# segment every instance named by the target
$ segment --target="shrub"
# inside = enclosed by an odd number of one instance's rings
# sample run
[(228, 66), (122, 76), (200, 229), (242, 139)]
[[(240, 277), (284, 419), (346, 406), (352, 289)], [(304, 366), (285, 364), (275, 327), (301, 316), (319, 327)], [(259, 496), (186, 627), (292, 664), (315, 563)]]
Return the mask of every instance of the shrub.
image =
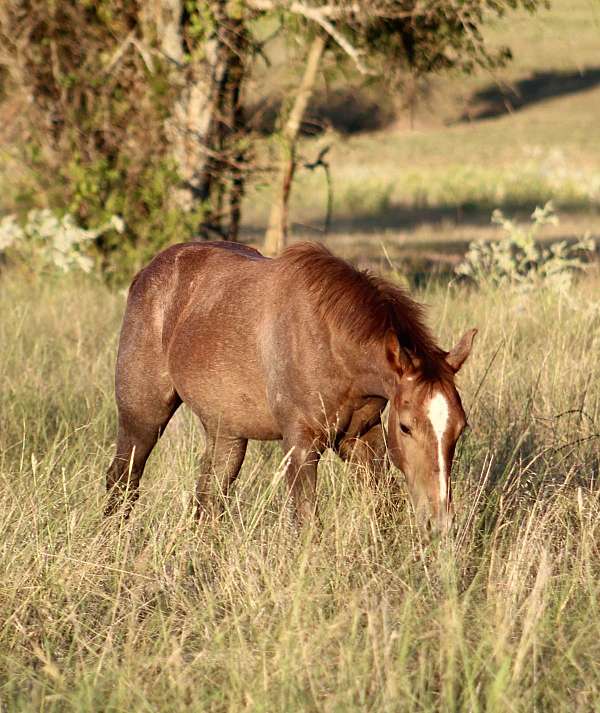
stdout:
[[(17, 170), (11, 173), (11, 191), (16, 198), (7, 208), (24, 220), (29, 209), (51, 207), (58, 215), (71, 214), (75, 224), (98, 234), (94, 244), (106, 280), (119, 281), (129, 277), (146, 259), (167, 244), (192, 237), (203, 213), (203, 205), (192, 214), (177, 206), (173, 193), (182, 185), (166, 130), (179, 92), (179, 71), (156, 49), (155, 31), (144, 3), (107, 0), (76, 2), (11, 2), (0, 14), (0, 41), (10, 59), (6, 81), (6, 100), (0, 103), (0, 125), (6, 116), (12, 117), (11, 150)], [(99, 230), (115, 214), (122, 216), (126, 226), (123, 232)]]
[(30, 210), (25, 223), (22, 227), (14, 214), (6, 215), (0, 222), (0, 255), (6, 250), (17, 261), (32, 270), (39, 271), (58, 270), (64, 272), (75, 270), (91, 272), (94, 262), (91, 252), (92, 243), (101, 235), (111, 230), (121, 234), (124, 230), (124, 223), (120, 217), (112, 216), (105, 224), (94, 230), (87, 230), (79, 226), (70, 214), (66, 214), (59, 218), (50, 209)]
[(536, 241), (539, 232), (542, 227), (549, 224), (557, 225), (559, 221), (550, 200), (542, 208), (537, 207), (531, 216), (532, 222), (528, 227), (521, 226), (509, 219), (498, 209), (494, 210), (491, 221), (503, 227), (505, 234), (504, 238), (498, 241), (484, 242), (475, 241), (470, 244), (464, 260), (455, 270), (456, 274), (470, 279), (480, 286), (506, 286), (522, 289), (545, 286), (560, 290), (568, 288), (575, 273), (584, 269), (586, 262), (586, 254), (595, 249), (594, 240), (587, 236), (574, 242), (563, 240), (545, 246)]

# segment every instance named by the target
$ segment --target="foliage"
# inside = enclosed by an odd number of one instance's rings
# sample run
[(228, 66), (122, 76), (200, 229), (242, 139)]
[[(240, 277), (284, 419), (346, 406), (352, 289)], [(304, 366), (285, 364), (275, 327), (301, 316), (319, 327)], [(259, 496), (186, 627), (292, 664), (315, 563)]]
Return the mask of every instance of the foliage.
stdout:
[(551, 200), (543, 208), (537, 207), (531, 217), (533, 222), (529, 228), (525, 228), (506, 218), (500, 210), (496, 209), (492, 215), (492, 222), (502, 226), (506, 234), (504, 238), (498, 241), (482, 242), (475, 241), (470, 244), (464, 261), (456, 269), (456, 274), (469, 278), (479, 285), (506, 286), (528, 289), (543, 286), (548, 286), (554, 289), (562, 290), (569, 287), (574, 273), (583, 270), (586, 264), (584, 256), (595, 248), (594, 240), (588, 237), (572, 243), (565, 240), (555, 242), (546, 247), (536, 240), (540, 229), (546, 224), (558, 224), (558, 217), (555, 213)]
[(425, 74), (455, 69), (465, 72), (471, 72), (478, 66), (491, 69), (504, 65), (512, 56), (509, 47), (489, 47), (482, 32), (482, 25), (493, 16), (501, 16), (509, 9), (514, 10), (519, 5), (532, 12), (543, 3), (529, 0), (522, 2), (506, 2), (471, 0), (460, 2), (431, 2), (422, 4), (400, 0), (389, 0), (383, 3), (383, 13), (379, 2), (363, 26), (361, 39), (367, 51), (374, 53), (384, 67), (389, 67), (390, 60), (397, 65), (408, 67), (416, 74)]
[(455, 69), (471, 73), (477, 66), (492, 69), (505, 64), (511, 57), (510, 49), (505, 46), (497, 47), (489, 46), (482, 29), (486, 22), (520, 8), (532, 12), (549, 4), (544, 0), (464, 0), (459, 3), (448, 0), (421, 3), (413, 0), (369, 0), (359, 3), (348, 3), (343, 0), (325, 0), (309, 5), (299, 2), (291, 4), (282, 0), (245, 0), (249, 8), (261, 8), (284, 18), (284, 31), (290, 36), (323, 32), (330, 37), (330, 48), (338, 50), (340, 57), (348, 58), (360, 72), (366, 75), (382, 75), (389, 81), (390, 77), (406, 70), (418, 75)]
[(79, 225), (92, 229), (104, 224), (113, 213), (122, 215), (127, 229), (120, 235), (114, 231), (96, 242), (103, 255), (103, 266), (110, 274), (131, 273), (143, 258), (171, 241), (185, 239), (191, 236), (204, 207), (200, 204), (191, 216), (179, 211), (173, 201), (173, 191), (180, 182), (170, 151), (165, 129), (177, 92), (166, 61), (152, 50), (152, 33), (144, 15), (144, 3), (121, 0), (101, 0), (97, 2), (35, 2), (25, 0), (5, 5), (0, 12), (0, 38), (5, 50), (0, 60), (7, 67), (11, 102), (18, 107), (16, 161), (28, 169), (18, 188), (17, 204), (25, 209), (49, 205), (54, 211), (71, 213)]
[(77, 225), (72, 215), (66, 214), (59, 218), (49, 209), (34, 209), (28, 212), (24, 226), (19, 224), (16, 216), (12, 214), (5, 216), (0, 222), (0, 255), (7, 253), (30, 269), (36, 271), (57, 268), (63, 272), (74, 270), (90, 272), (94, 264), (92, 253), (93, 248), (92, 243), (100, 236), (109, 231), (114, 231), (118, 234), (123, 234), (125, 226), (121, 218), (115, 215), (105, 224), (93, 230), (83, 228)]

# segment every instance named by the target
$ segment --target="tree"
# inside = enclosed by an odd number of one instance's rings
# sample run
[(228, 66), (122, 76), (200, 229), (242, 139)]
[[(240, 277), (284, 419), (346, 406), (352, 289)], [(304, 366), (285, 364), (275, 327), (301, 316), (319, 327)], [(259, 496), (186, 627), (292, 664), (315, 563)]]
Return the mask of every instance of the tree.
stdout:
[(29, 179), (22, 189), (21, 202), (27, 205), (45, 204), (75, 214), (82, 224), (91, 227), (105, 223), (110, 214), (118, 213), (125, 219), (126, 235), (108, 234), (97, 241), (105, 270), (132, 272), (127, 263), (139, 264), (164, 244), (200, 234), (236, 239), (240, 220), (247, 149), (242, 92), (250, 46), (241, 6), (220, 0), (199, 3), (188, 0), (65, 0), (61, 2), (22, 0), (0, 3), (0, 68), (5, 71), (11, 102), (19, 98), (18, 165), (29, 167)]
[(107, 233), (97, 240), (105, 270), (129, 272), (163, 245), (197, 236), (237, 240), (245, 183), (252, 168), (252, 135), (245, 118), (244, 87), (256, 68), (255, 58), (265, 55), (255, 27), (262, 21), (276, 19), (282, 33), (305, 47), (304, 71), (295, 95), (285, 104), (281, 114), (275, 200), (266, 243), (266, 252), (277, 253), (285, 243), (289, 199), (296, 167), (299, 130), (327, 54), (336, 58), (339, 64), (365, 76), (410, 73), (415, 76), (453, 69), (470, 72), (477, 66), (495, 67), (511, 56), (507, 48), (489, 49), (480, 30), (489, 17), (520, 7), (533, 11), (543, 0), (179, 0), (9, 0), (0, 4), (0, 68), (5, 89), (3, 101), (21, 102), (12, 115), (18, 115), (20, 164), (29, 166), (31, 179), (20, 195), (23, 206), (49, 206), (74, 213), (85, 228), (104, 224), (111, 214), (122, 214), (126, 225), (125, 236)]
[(415, 76), (454, 69), (469, 73), (477, 67), (493, 68), (500, 66), (511, 58), (510, 50), (505, 47), (489, 48), (480, 29), (490, 16), (500, 16), (519, 7), (533, 12), (544, 0), (362, 0), (358, 2), (335, 0), (310, 3), (299, 0), (247, 0), (247, 5), (258, 13), (274, 13), (280, 16), (284, 24), (311, 39), (307, 42), (306, 69), (287, 121), (283, 121), (280, 164), (276, 200), (272, 208), (265, 245), (266, 253), (275, 254), (284, 246), (287, 234), (287, 209), (295, 167), (298, 129), (318, 76), (318, 64), (326, 48), (337, 53), (340, 60), (351, 63), (357, 72), (365, 76), (407, 72)]
[(214, 236), (236, 240), (238, 235), (245, 178), (246, 149), (242, 93), (250, 49), (250, 39), (241, 5), (223, 0), (210, 0), (204, 3), (184, 3), (180, 0), (155, 0), (157, 29), (162, 51), (175, 67), (174, 82), (179, 90), (167, 127), (182, 184), (178, 192), (178, 200), (184, 209), (191, 210), (197, 202), (205, 206), (205, 212), (200, 231), (205, 237)]
[(307, 57), (305, 70), (292, 107), (287, 117), (280, 137), (281, 145), (280, 173), (276, 189), (276, 195), (271, 212), (265, 240), (265, 249), (268, 254), (276, 254), (281, 251), (286, 241), (287, 236), (289, 199), (296, 166), (296, 150), (300, 125), (310, 100), (318, 73), (320, 62), (327, 44), (327, 40), (323, 33), (318, 32), (311, 42)]

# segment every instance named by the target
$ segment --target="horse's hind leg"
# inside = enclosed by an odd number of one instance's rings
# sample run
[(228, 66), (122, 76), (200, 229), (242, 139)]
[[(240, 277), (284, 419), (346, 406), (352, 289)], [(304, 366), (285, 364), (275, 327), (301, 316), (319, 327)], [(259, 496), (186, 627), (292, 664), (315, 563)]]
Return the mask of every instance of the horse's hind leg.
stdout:
[(226, 495), (240, 470), (246, 453), (247, 440), (237, 437), (221, 435), (213, 436), (207, 433), (207, 440), (206, 449), (200, 465), (200, 473), (197, 480), (194, 500), (195, 504), (195, 517), (198, 522), (216, 517), (221, 513), (218, 504), (218, 495)]
[(147, 460), (154, 446), (181, 402), (178, 396), (173, 390), (165, 400), (164, 395), (160, 396), (145, 384), (135, 397), (131, 397), (134, 392), (130, 388), (119, 400), (119, 419), (116, 455), (107, 472), (106, 485), (109, 496), (105, 514), (110, 515), (122, 508), (123, 515), (127, 517), (139, 496), (139, 484)]

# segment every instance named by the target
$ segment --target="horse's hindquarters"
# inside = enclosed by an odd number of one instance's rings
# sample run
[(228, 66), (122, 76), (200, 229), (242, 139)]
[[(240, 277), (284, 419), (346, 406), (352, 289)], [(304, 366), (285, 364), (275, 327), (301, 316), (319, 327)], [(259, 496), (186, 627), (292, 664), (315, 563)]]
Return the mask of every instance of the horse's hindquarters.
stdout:
[[(251, 260), (229, 252), (215, 250), (193, 275), (193, 290), (186, 296), (185, 305), (171, 329), (167, 353), (169, 375), (178, 394), (200, 418), (206, 428), (248, 439), (273, 440), (282, 437), (268, 402), (267, 365), (264, 360), (263, 345), (269, 329), (268, 305), (270, 261)], [(189, 280), (184, 278), (182, 283), (189, 284)]]

